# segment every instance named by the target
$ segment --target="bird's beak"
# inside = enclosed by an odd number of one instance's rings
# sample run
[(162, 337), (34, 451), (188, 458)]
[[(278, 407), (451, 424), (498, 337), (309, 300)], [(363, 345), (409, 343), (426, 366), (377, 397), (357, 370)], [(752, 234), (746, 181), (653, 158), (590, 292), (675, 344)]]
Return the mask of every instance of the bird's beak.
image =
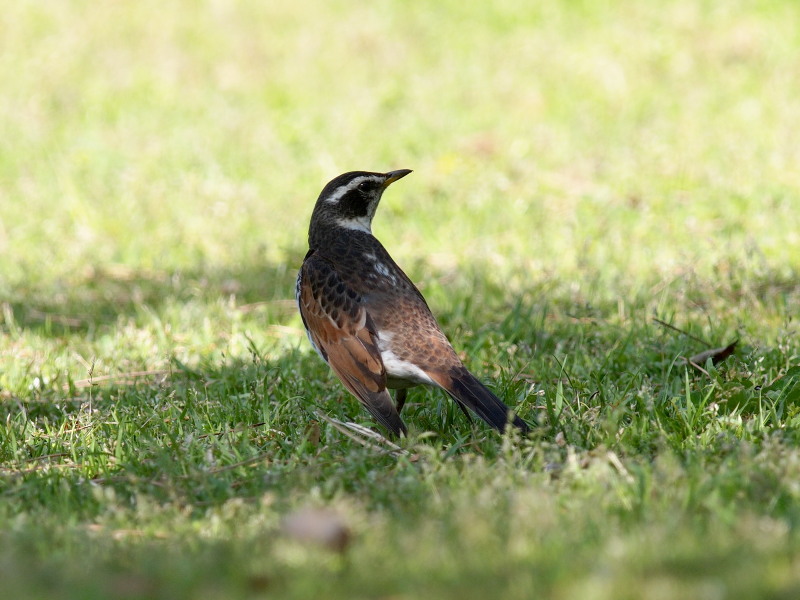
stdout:
[(384, 189), (392, 183), (398, 180), (412, 172), (411, 170), (407, 169), (402, 169), (389, 172), (385, 174), (386, 178), (383, 184)]

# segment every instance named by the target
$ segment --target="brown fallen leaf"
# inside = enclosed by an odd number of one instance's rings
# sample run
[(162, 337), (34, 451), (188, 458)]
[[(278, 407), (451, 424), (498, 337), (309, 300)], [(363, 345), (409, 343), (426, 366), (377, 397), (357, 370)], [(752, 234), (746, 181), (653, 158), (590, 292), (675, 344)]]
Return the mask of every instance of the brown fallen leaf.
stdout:
[(737, 339), (725, 347), (721, 347), (707, 350), (699, 353), (689, 358), (688, 362), (694, 366), (700, 368), (698, 365), (704, 365), (709, 358), (711, 358), (714, 365), (716, 365), (723, 361), (734, 353), (739, 340)]
[(324, 548), (336, 552), (341, 553), (345, 551), (349, 545), (352, 537), (351, 531), (341, 516), (329, 509), (319, 508), (304, 508), (287, 515), (283, 521), (283, 531), (287, 537), (299, 542)]
[(307, 440), (311, 446), (315, 447), (319, 446), (320, 441), (321, 437), (321, 431), (320, 427), (319, 422), (315, 421), (311, 421), (305, 429), (305, 436)]

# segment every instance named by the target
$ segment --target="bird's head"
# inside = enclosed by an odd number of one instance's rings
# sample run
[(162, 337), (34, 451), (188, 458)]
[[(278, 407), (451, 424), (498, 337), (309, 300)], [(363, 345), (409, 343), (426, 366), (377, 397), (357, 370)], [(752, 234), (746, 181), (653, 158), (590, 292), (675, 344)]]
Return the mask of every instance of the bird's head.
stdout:
[(371, 223), (384, 190), (393, 182), (412, 172), (408, 168), (382, 173), (356, 171), (343, 174), (333, 179), (324, 187), (317, 200), (311, 219), (311, 232), (317, 227), (340, 227), (353, 230), (371, 233)]

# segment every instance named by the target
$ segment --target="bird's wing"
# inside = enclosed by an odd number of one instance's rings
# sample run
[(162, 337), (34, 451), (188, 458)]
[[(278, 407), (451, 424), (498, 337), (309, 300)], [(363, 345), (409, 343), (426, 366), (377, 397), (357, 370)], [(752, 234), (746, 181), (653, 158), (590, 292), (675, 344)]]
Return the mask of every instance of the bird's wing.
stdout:
[(405, 433), (406, 429), (386, 388), (386, 373), (377, 344), (377, 333), (376, 328), (359, 295), (346, 285), (329, 261), (309, 253), (301, 268), (298, 284), (298, 302), (301, 315), (312, 342), (350, 392), (355, 395), (373, 416), (377, 420), (395, 434)]

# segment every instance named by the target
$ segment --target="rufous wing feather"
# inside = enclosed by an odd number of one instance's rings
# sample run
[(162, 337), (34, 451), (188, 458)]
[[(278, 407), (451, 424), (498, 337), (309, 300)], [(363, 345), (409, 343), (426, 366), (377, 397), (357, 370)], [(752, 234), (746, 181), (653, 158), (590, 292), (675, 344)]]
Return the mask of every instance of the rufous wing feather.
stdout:
[(301, 315), (312, 342), (349, 391), (360, 400), (374, 418), (396, 435), (405, 434), (406, 429), (386, 388), (386, 373), (377, 345), (376, 329), (359, 296), (342, 281), (331, 263), (312, 254), (306, 258), (301, 269), (298, 298)]

